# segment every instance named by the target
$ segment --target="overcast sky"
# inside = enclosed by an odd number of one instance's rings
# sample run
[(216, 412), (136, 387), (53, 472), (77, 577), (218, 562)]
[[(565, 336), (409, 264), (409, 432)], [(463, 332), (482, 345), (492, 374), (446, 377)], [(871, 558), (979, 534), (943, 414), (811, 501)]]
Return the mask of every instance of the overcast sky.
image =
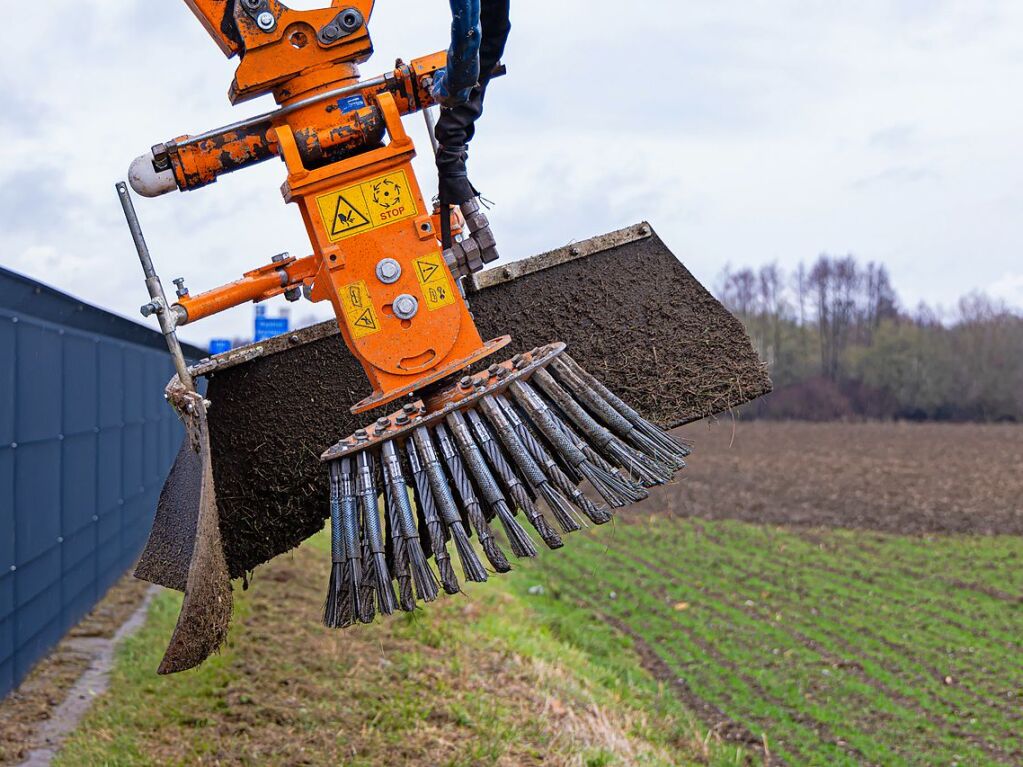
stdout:
[[(1018, 0), (865, 0), (856, 3), (738, 0), (715, 2), (576, 0), (514, 0), (508, 77), (496, 82), (472, 154), (472, 177), (496, 208), (490, 214), (505, 258), (516, 259), (646, 219), (699, 279), (712, 286), (724, 266), (777, 261), (787, 267), (824, 251), (887, 263), (904, 302), (951, 305), (965, 292), (982, 289), (1023, 309), (1023, 3)], [(201, 131), (274, 107), (267, 98), (232, 108), (225, 95), (237, 61), (227, 61), (180, 0), (50, 0), (8, 4), (0, 63), (0, 263), (132, 318), (147, 296), (113, 189), (133, 158), (158, 141)], [(183, 275), (194, 293), (234, 279), (280, 251), (311, 252), (298, 212), (280, 199), (284, 165), (274, 160), (200, 190), (137, 202), (144, 228), (164, 283)], [(362, 68), (366, 77), (388, 70), (397, 56), (408, 59), (446, 47), (447, 0), (379, 0), (371, 25), (377, 55)], [(250, 335), (251, 305), (185, 329), (185, 338), (202, 343), (212, 335)], [(406, 117), (424, 153), (418, 164), (425, 190), (435, 185), (421, 120)], [(303, 302), (293, 309), (295, 317), (330, 316), (329, 310)], [(306, 0), (292, 7), (327, 5)]]

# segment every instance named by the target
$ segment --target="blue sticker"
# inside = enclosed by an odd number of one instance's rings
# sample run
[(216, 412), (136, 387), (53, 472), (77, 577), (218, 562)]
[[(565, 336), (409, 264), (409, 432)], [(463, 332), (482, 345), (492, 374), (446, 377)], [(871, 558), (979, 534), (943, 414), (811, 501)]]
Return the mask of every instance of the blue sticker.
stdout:
[(338, 106), (342, 112), (346, 114), (365, 107), (366, 105), (365, 99), (360, 95), (356, 95), (337, 100)]
[(209, 353), (211, 356), (228, 352), (232, 350), (232, 341), (229, 339), (215, 338), (210, 340), (209, 345)]

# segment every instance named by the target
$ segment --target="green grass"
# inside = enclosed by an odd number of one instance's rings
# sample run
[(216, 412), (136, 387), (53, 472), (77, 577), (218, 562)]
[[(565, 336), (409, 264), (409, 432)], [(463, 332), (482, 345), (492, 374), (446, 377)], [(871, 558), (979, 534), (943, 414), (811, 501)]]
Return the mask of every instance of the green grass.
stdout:
[[(835, 530), (799, 532), (741, 523), (655, 518), (641, 525), (619, 524), (570, 536), (565, 548), (516, 567), (514, 572), (415, 613), (342, 634), (328, 632), (315, 622), (327, 563), (324, 538), (258, 572), (254, 590), (240, 594), (230, 645), (198, 672), (165, 680), (152, 674), (176, 617), (178, 598), (165, 592), (155, 600), (145, 628), (120, 649), (110, 694), (103, 697), (60, 755), (60, 765), (336, 763), (378, 765), (411, 761), (447, 765), (521, 764), (570, 765), (750, 764), (751, 753), (719, 742), (699, 724), (676, 693), (679, 679), (690, 693), (788, 763), (798, 765), (978, 765), (1018, 763), (1023, 752), (1023, 600), (1023, 539), (1010, 537), (903, 537)], [(639, 661), (639, 650), (656, 654), (670, 682), (656, 681)]]
[(411, 616), (400, 615), (351, 632), (330, 632), (318, 624), (318, 608), (326, 578), (326, 542), (322, 536), (257, 573), (252, 591), (236, 593), (236, 611), (229, 645), (197, 671), (162, 679), (153, 673), (176, 618), (180, 596), (164, 591), (154, 601), (145, 627), (119, 648), (111, 686), (61, 751), (56, 765), (293, 764), (383, 765), (413, 763), (448, 765), (534, 764), (597, 767), (615, 765), (750, 764), (749, 753), (713, 739), (672, 692), (643, 670), (629, 640), (593, 618), (591, 611), (560, 600), (536, 600), (527, 593), (536, 576), (524, 569), (471, 590), (469, 597), (447, 598)]
[(757, 735), (765, 734), (772, 752), (793, 764), (1013, 764), (1021, 757), (1023, 718), (1023, 617), (1019, 595), (1023, 540), (1007, 537), (906, 538), (840, 531), (815, 531), (809, 536), (743, 523), (663, 519), (578, 535), (561, 555), (544, 557), (533, 569), (534, 579), (546, 583), (547, 595), (534, 598), (534, 605), (580, 604), (627, 623), (696, 694)]

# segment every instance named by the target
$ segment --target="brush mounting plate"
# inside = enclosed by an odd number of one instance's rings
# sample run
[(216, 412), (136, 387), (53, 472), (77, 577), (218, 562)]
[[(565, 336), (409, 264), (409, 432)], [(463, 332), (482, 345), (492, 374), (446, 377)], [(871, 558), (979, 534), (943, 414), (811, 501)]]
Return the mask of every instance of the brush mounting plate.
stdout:
[(344, 438), (322, 454), (321, 461), (327, 462), (353, 455), (362, 451), (378, 447), (385, 442), (407, 438), (416, 428), (441, 422), (452, 412), (471, 408), (485, 396), (503, 393), (513, 381), (527, 380), (538, 370), (546, 367), (566, 350), (565, 343), (555, 342), (515, 356), (473, 375), (466, 375), (457, 383), (432, 392), (424, 392), (419, 398), (409, 401), (403, 408)]

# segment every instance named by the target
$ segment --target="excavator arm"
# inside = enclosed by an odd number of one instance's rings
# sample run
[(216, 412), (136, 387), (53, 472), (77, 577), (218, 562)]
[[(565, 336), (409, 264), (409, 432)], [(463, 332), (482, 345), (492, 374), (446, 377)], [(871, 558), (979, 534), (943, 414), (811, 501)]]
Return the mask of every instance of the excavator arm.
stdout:
[(227, 58), (239, 56), (241, 60), (229, 93), (230, 100), (236, 104), (272, 91), (280, 104), (299, 95), (299, 91), (318, 80), (315, 76), (308, 82), (301, 81), (301, 75), (341, 62), (351, 64), (366, 61), (373, 52), (368, 25), (375, 4), (374, 0), (333, 0), (329, 7), (302, 11), (293, 10), (277, 0), (184, 0)]
[(186, 5), (190, 8), (197, 18), (225, 55), (229, 58), (238, 54), (241, 49), (242, 42), (233, 21), (232, 9), (235, 0), (185, 0)]

